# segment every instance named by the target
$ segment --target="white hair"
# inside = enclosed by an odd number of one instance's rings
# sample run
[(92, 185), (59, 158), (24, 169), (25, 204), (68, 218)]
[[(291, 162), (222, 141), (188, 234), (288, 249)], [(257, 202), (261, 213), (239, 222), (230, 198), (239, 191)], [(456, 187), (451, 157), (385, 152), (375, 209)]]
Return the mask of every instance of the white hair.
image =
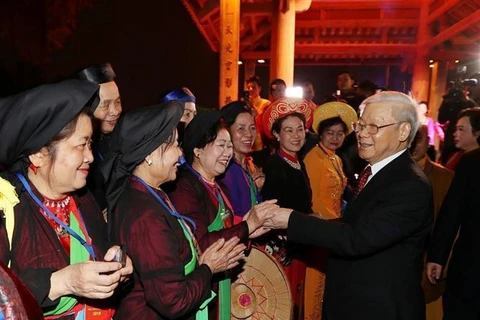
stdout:
[(411, 128), (407, 141), (408, 145), (412, 142), (415, 136), (419, 126), (419, 122), (417, 110), (417, 102), (411, 97), (403, 93), (395, 91), (384, 91), (376, 94), (366, 99), (362, 103), (365, 107), (373, 103), (386, 103), (390, 106), (393, 118), (397, 121), (402, 122), (406, 122), (410, 124)]

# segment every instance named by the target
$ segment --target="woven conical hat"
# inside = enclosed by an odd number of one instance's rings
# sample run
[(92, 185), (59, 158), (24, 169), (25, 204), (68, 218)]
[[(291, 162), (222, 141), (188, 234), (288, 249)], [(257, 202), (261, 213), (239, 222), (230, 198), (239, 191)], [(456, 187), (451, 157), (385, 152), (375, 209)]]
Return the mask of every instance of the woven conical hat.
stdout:
[(287, 278), (280, 264), (274, 258), (257, 248), (253, 247), (249, 255), (245, 258), (246, 262), (243, 267), (243, 271), (239, 274), (236, 281), (232, 284), (231, 301), (231, 319), (235, 320), (240, 319), (257, 320), (286, 320), (291, 319), (293, 306), (291, 292)]

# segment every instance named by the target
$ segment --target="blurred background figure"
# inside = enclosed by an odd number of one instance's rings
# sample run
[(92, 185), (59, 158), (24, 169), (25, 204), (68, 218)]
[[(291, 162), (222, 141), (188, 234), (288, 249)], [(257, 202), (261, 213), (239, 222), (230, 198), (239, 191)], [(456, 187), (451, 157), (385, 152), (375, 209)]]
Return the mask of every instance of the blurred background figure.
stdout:
[(417, 107), (418, 111), (419, 121), (420, 125), (426, 125), (428, 132), (428, 138), (429, 143), (428, 147), (428, 151), (427, 153), (430, 159), (435, 162), (437, 159), (437, 153), (435, 147), (435, 138), (437, 137), (442, 144), (445, 136), (443, 130), (438, 122), (436, 122), (433, 118), (429, 117), (429, 111), (428, 102), (424, 101), (419, 102)]
[[(454, 178), (442, 205), (435, 224), (427, 258), (426, 273), (430, 283), (438, 285), (446, 274), (446, 290), (442, 297), (444, 315), (443, 320), (480, 319), (480, 294), (478, 289), (480, 284), (479, 272), (480, 264), (478, 253), (480, 249), (480, 234), (477, 229), (480, 224), (479, 210), (480, 206), (480, 165), (480, 149), (477, 148), (465, 154), (460, 161), (456, 169)], [(448, 271), (444, 270), (448, 267)]]
[(358, 114), (359, 108), (360, 105), (365, 98), (364, 95), (356, 91), (356, 88), (354, 87), (355, 81), (352, 75), (347, 71), (343, 71), (337, 74), (336, 82), (337, 86), (337, 92), (333, 96), (329, 99), (324, 102), (332, 101), (332, 97), (335, 100), (344, 102), (351, 106)]
[(465, 153), (480, 147), (480, 108), (478, 107), (466, 109), (460, 112), (458, 118), (453, 136), (455, 147), (460, 150), (452, 154), (445, 165), (448, 169), (455, 170), (458, 163), (461, 158)]
[(441, 151), (440, 164), (445, 165), (453, 153), (459, 150), (455, 147), (454, 136), (453, 136), (456, 129), (456, 125), (458, 118), (460, 112), (465, 109), (476, 106), (472, 100), (468, 100), (461, 88), (452, 87), (443, 98), (443, 100), (438, 111), (438, 121), (443, 127), (445, 133), (445, 137), (443, 147)]
[(183, 115), (180, 122), (183, 122), (185, 127), (190, 123), (197, 114), (196, 103), (196, 98), (188, 88), (184, 87), (182, 88), (173, 90), (168, 92), (162, 96), (159, 100), (160, 103), (164, 103), (170, 101), (180, 101), (184, 103), (184, 110)]
[[(260, 125), (263, 114), (266, 108), (270, 103), (270, 101), (266, 99), (261, 98), (260, 94), (262, 89), (260, 78), (257, 76), (253, 76), (248, 78), (246, 82), (246, 87), (249, 94), (250, 104), (254, 110), (256, 114), (255, 115), (257, 128), (261, 127)], [(261, 151), (264, 147), (262, 140), (262, 135), (263, 135), (261, 130), (257, 130), (257, 137), (256, 137), (253, 149), (255, 151)]]
[(278, 99), (283, 98), (286, 96), (286, 84), (284, 80), (280, 79), (274, 79), (270, 84), (270, 101), (272, 102)]
[(365, 80), (358, 85), (358, 93), (363, 96), (365, 97), (365, 99), (377, 93), (378, 87), (376, 84), (369, 80)]
[(313, 99), (315, 98), (315, 92), (313, 84), (309, 81), (304, 81), (302, 84), (303, 94), (303, 98), (308, 101), (313, 103)]
[[(410, 148), (411, 155), (426, 175), (430, 181), (433, 189), (434, 212), (434, 223), (447, 192), (453, 179), (454, 172), (432, 161), (428, 155), (429, 142), (428, 129), (427, 125), (421, 124), (419, 128)], [(439, 281), (435, 286), (427, 280), (425, 272), (422, 278), (422, 286), (425, 294), (426, 310), (426, 320), (441, 320), (443, 315), (442, 306), (442, 301), (441, 296), (445, 290), (445, 281)]]

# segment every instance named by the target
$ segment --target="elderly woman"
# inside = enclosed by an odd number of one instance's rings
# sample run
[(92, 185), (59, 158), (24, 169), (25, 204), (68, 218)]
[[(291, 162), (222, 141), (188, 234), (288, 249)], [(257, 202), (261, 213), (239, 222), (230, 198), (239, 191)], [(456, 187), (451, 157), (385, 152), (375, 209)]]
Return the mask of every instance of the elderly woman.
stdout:
[(237, 101), (226, 105), (220, 110), (223, 116), (231, 136), (233, 147), (233, 157), (228, 166), (224, 174), (220, 176), (220, 180), (226, 188), (227, 191), (230, 196), (233, 211), (237, 220), (241, 220), (248, 211), (259, 202), (261, 202), (258, 190), (262, 188), (264, 181), (264, 174), (254, 164), (252, 158), (248, 155), (251, 151), (257, 133), (254, 119), (251, 108), (244, 101)]
[[(306, 213), (312, 213), (312, 202), (310, 186), (304, 163), (298, 156), (299, 151), (304, 146), (306, 129), (312, 125), (313, 104), (301, 99), (284, 98), (274, 101), (266, 110), (263, 117), (263, 129), (268, 138), (276, 140), (277, 146), (277, 152), (270, 156), (263, 170), (265, 174), (265, 183), (261, 192), (264, 199), (277, 199), (279, 207), (289, 208)], [(273, 251), (282, 264), (289, 280), (295, 306), (294, 314), (295, 319), (301, 316), (301, 310), (305, 272), (304, 258), (301, 250), (274, 238), (267, 247), (268, 251)]]
[[(176, 188), (170, 195), (172, 201), (181, 213), (192, 219), (195, 223), (197, 228), (195, 233), (202, 251), (220, 238), (230, 239), (237, 236), (244, 244), (250, 238), (255, 237), (265, 232), (262, 227), (263, 222), (269, 215), (273, 215), (277, 207), (273, 201), (257, 205), (244, 216), (244, 221), (234, 225), (234, 210), (226, 193), (226, 188), (216, 181), (217, 177), (224, 173), (233, 155), (233, 149), (231, 139), (220, 112), (206, 112), (195, 117), (186, 129), (183, 147), (187, 161), (190, 165), (188, 171), (183, 172), (176, 184)], [(230, 277), (227, 273), (216, 277), (220, 279), (219, 288), (219, 319), (230, 319)]]
[(353, 108), (346, 104), (341, 102), (330, 102), (322, 105), (315, 110), (313, 118), (313, 128), (319, 137), (318, 145), (308, 153), (304, 160), (312, 191), (313, 207), (313, 211), (319, 214), (321, 213), (324, 219), (334, 219), (340, 217), (343, 205), (342, 196), (347, 184), (347, 179), (342, 168), (342, 161), (334, 152), (342, 146), (346, 136), (353, 132), (352, 123), (359, 120)]
[(474, 150), (480, 146), (480, 108), (476, 107), (461, 111), (458, 117), (454, 134), (453, 133), (454, 139), (455, 147), (461, 150), (453, 154), (447, 162), (446, 167), (447, 168), (454, 171), (464, 153)]
[(6, 221), (0, 230), (0, 259), (5, 263), (10, 263), (12, 269), (30, 289), (41, 306), (46, 319), (90, 319), (93, 313), (100, 319), (110, 319), (113, 314), (111, 301), (105, 299), (112, 296), (121, 279), (133, 272), (131, 262), (127, 258), (125, 267), (115, 260), (120, 252), (118, 245), (108, 249), (106, 242), (106, 226), (101, 213), (92, 196), (84, 187), (93, 157), (90, 147), (92, 132), (92, 122), (84, 108), (96, 103), (98, 86), (75, 80), (42, 86), (1, 101), (0, 107), (12, 110), (3, 117), (0, 132), (2, 139), (0, 146), (0, 163), (9, 171), (3, 175), (15, 186), (19, 202), (14, 208), (14, 216), (5, 216)]
[(180, 214), (172, 204), (169, 198), (161, 189), (161, 184), (175, 179), (179, 160), (182, 154), (177, 141), (176, 127), (183, 113), (183, 104), (176, 100), (162, 105), (143, 108), (127, 113), (120, 121), (112, 136), (112, 153), (102, 166), (102, 170), (109, 179), (107, 198), (113, 237), (125, 245), (132, 258), (135, 268), (133, 288), (122, 301), (118, 311), (117, 319), (152, 319), (156, 318), (181, 319), (208, 319), (208, 310), (207, 305), (212, 298), (210, 289), (213, 274), (235, 267), (243, 256), (244, 244), (238, 244), (239, 239), (234, 237), (227, 241), (220, 239), (207, 248), (200, 249), (194, 233), (197, 227), (193, 221)]
[[(353, 133), (352, 123), (359, 121), (355, 110), (345, 103), (339, 102), (328, 102), (315, 109), (313, 119), (313, 128), (319, 137), (318, 145), (308, 153), (304, 160), (312, 191), (313, 207), (315, 214), (324, 219), (336, 219), (341, 217), (343, 205), (343, 194), (347, 184), (347, 179), (342, 168), (342, 161), (334, 152), (342, 146), (346, 135)], [(319, 248), (313, 248), (309, 258), (305, 281), (305, 319), (317, 320), (322, 318), (322, 305), (325, 282), (325, 274), (327, 257), (325, 251)]]
[(115, 81), (116, 75), (110, 63), (91, 66), (77, 73), (77, 79), (100, 85), (98, 104), (92, 105), (94, 120), (94, 132), (92, 144), (92, 149), (95, 160), (91, 166), (89, 175), (87, 181), (87, 186), (102, 210), (106, 208), (105, 194), (106, 190), (104, 177), (100, 174), (100, 166), (104, 159), (110, 151), (109, 140), (110, 135), (117, 123), (122, 111), (122, 107), (119, 90)]

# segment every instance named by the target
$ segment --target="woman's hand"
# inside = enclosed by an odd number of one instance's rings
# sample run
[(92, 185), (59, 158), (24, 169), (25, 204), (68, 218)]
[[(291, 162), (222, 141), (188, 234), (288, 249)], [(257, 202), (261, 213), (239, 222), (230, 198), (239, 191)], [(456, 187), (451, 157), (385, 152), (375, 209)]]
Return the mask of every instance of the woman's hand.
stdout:
[(206, 264), (210, 269), (214, 273), (222, 272), (226, 270), (230, 269), (238, 265), (240, 260), (244, 258), (245, 256), (243, 252), (246, 248), (245, 244), (239, 243), (239, 238), (234, 237), (227, 241), (226, 242), (223, 238), (218, 240), (206, 249), (200, 257), (199, 260), (199, 264)]
[[(119, 258), (120, 256), (120, 260), (122, 255), (125, 255), (125, 266), (120, 269), (121, 275), (121, 279), (119, 280), (123, 282), (125, 281), (130, 277), (133, 272), (133, 265), (131, 260), (124, 250), (123, 252), (121, 248), (121, 247), (117, 245), (115, 245), (110, 248), (105, 255), (104, 258), (105, 261), (114, 261), (115, 258)], [(117, 261), (117, 262), (121, 262), (121, 261)]]
[(252, 176), (252, 178), (259, 192), (262, 188), (265, 182), (265, 175), (262, 170), (262, 169), (257, 167), (255, 171)]
[(256, 205), (244, 216), (243, 220), (247, 222), (250, 238), (254, 238), (264, 234), (270, 230), (262, 227), (264, 223), (267, 219), (271, 218), (275, 211), (279, 208), (276, 204), (277, 200), (268, 200)]
[(55, 300), (66, 295), (72, 295), (94, 299), (105, 299), (113, 295), (115, 289), (118, 285), (122, 276), (122, 268), (121, 263), (115, 262), (107, 262), (87, 261), (70, 265), (53, 273), (51, 277), (51, 288), (49, 294), (50, 300)]

